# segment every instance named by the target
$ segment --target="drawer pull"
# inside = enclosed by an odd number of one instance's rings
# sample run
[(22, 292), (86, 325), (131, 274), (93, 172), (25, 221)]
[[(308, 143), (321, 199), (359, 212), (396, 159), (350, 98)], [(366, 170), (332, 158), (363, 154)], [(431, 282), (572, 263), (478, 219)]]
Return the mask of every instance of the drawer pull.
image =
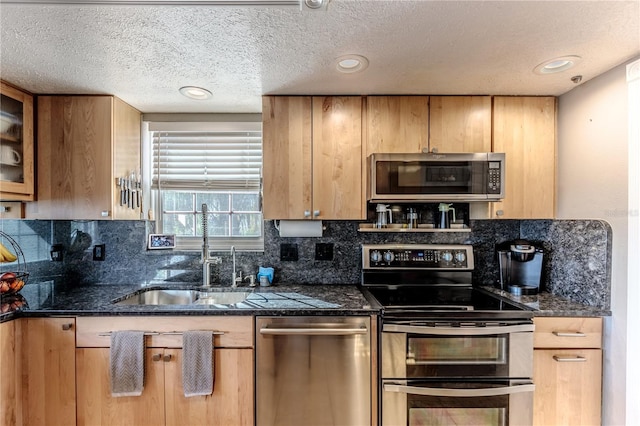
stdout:
[(586, 362), (587, 360), (585, 357), (577, 355), (554, 355), (553, 358), (556, 362)]
[(567, 331), (563, 332), (559, 331), (555, 331), (551, 332), (556, 336), (559, 337), (586, 337), (586, 334), (581, 332), (571, 332)]
[(170, 362), (172, 358), (172, 355), (170, 354), (165, 354), (163, 358), (163, 361), (166, 362)]
[[(144, 334), (146, 336), (168, 335), (181, 335), (184, 333), (179, 331), (165, 332), (159, 332), (151, 331), (149, 332), (145, 331)], [(111, 336), (111, 331), (107, 332), (103, 332), (98, 334), (99, 337), (107, 337)], [(224, 335), (225, 333), (226, 332), (220, 331), (212, 331), (213, 336), (214, 335)]]
[(152, 360), (155, 361), (160, 361), (162, 357), (162, 355), (160, 354), (155, 354), (152, 356)]
[(66, 324), (62, 324), (62, 330), (70, 330), (72, 328), (73, 324), (71, 323), (64, 323)]

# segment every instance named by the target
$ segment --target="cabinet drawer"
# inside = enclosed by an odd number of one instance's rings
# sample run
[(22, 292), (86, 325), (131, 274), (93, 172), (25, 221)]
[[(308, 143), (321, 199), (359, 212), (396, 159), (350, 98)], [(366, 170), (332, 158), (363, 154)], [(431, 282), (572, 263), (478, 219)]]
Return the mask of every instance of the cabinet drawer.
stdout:
[(602, 318), (584, 317), (536, 317), (534, 320), (535, 327), (534, 338), (534, 348), (602, 348)]
[[(253, 322), (250, 316), (232, 316), (182, 317), (157, 316), (153, 317), (77, 317), (76, 322), (76, 347), (110, 347), (110, 341), (109, 332), (123, 330), (139, 330), (151, 333), (146, 340), (146, 347), (182, 348), (182, 336), (179, 332), (191, 330), (210, 330), (221, 333), (214, 336), (214, 347), (253, 347)], [(162, 334), (175, 332), (178, 334)]]

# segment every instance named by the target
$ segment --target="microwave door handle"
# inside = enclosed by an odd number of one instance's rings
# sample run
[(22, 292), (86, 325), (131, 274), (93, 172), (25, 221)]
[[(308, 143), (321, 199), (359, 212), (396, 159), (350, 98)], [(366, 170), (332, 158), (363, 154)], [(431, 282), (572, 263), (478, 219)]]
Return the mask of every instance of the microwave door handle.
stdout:
[(446, 397), (478, 397), (499, 396), (527, 392), (533, 392), (536, 386), (532, 383), (494, 388), (472, 389), (431, 388), (410, 386), (394, 384), (383, 384), (383, 391), (390, 392), (402, 393), (425, 396)]
[(454, 327), (432, 326), (420, 326), (396, 324), (383, 324), (383, 332), (389, 332), (410, 333), (414, 334), (460, 336), (460, 335), (471, 336), (476, 336), (502, 334), (521, 332), (533, 332), (535, 328), (533, 324), (525, 324), (506, 326), (480, 327)]

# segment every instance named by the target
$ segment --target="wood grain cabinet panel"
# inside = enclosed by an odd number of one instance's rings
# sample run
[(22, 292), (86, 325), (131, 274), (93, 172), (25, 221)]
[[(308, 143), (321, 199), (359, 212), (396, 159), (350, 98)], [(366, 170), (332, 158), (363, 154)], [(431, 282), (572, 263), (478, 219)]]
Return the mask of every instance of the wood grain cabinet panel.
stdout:
[(38, 158), (37, 162), (38, 192), (37, 202), (27, 205), (26, 217), (30, 219), (140, 219), (141, 208), (120, 205), (120, 190), (115, 179), (121, 177), (128, 177), (132, 173), (139, 173), (141, 166), (140, 126), (141, 113), (114, 96), (39, 96), (37, 100)]
[(418, 153), (429, 147), (429, 96), (366, 96), (366, 133), (365, 158), (374, 153)]
[(20, 383), (20, 373), (21, 369), (20, 360), (20, 356), (21, 352), (16, 340), (16, 325), (18, 320), (0, 323), (0, 418), (3, 425), (10, 426), (22, 425)]
[(435, 152), (448, 153), (491, 152), (491, 135), (492, 127), (491, 96), (431, 96), (429, 110), (429, 150)]
[(536, 328), (534, 334), (534, 383), (536, 387), (534, 395), (534, 413), (533, 424), (541, 426), (552, 425), (601, 425), (602, 371), (602, 318), (536, 317), (534, 321)]
[(555, 218), (556, 138), (556, 100), (552, 97), (495, 97), (493, 109), (493, 152), (506, 152), (506, 169), (505, 198), (500, 202), (492, 203), (492, 217), (504, 219), (532, 219)]
[(17, 323), (20, 349), (22, 351), (21, 368), (22, 425), (76, 425), (75, 352), (75, 318), (23, 318)]
[(263, 100), (263, 181), (264, 194), (263, 211), (265, 219), (364, 219), (364, 208), (362, 178), (362, 97), (297, 97), (265, 96)]

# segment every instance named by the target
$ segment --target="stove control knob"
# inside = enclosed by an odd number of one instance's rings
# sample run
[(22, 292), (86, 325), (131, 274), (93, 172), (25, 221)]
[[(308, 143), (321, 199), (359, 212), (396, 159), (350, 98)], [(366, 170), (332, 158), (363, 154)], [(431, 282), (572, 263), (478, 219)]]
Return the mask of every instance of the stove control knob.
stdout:
[(441, 260), (445, 262), (451, 262), (453, 259), (453, 254), (449, 251), (443, 251), (441, 255)]
[(460, 251), (455, 253), (455, 260), (459, 263), (464, 263), (466, 259), (466, 253), (462, 251)]
[(370, 260), (373, 262), (380, 262), (382, 259), (382, 255), (379, 250), (375, 250), (370, 253)]
[(394, 253), (390, 251), (386, 251), (383, 256), (385, 261), (389, 263), (391, 263), (394, 259), (395, 258)]

